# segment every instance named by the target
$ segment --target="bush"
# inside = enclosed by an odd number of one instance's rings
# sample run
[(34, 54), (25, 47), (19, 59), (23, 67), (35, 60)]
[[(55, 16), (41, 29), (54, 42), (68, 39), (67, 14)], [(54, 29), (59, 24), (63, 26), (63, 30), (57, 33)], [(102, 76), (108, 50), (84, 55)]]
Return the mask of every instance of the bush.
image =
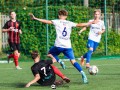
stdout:
[[(37, 21), (31, 20), (28, 14), (31, 12), (37, 17), (40, 18), (46, 18), (46, 16), (45, 7), (39, 7), (37, 8), (27, 8), (26, 10), (20, 9), (17, 10), (17, 16), (19, 21), (22, 21), (22, 29), (23, 33), (21, 36), (21, 45), (22, 51), (24, 54), (28, 54), (33, 50), (39, 50), (41, 53), (41, 55), (46, 55), (47, 53), (47, 35), (46, 24), (43, 24)], [(69, 13), (68, 20), (75, 22), (86, 22), (93, 17), (92, 12), (93, 14), (93, 9), (84, 7), (72, 6), (71, 7), (67, 6), (49, 6), (48, 8), (49, 12), (48, 17), (49, 15), (48, 19), (53, 20), (51, 19), (56, 19), (58, 15), (57, 14), (58, 10), (61, 8), (65, 8)], [(78, 31), (81, 29), (79, 28), (74, 28), (71, 37), (72, 45), (75, 55), (75, 56), (79, 56), (83, 54), (87, 51), (86, 45), (88, 36), (88, 31), (84, 32), (81, 36), (78, 36)], [(110, 55), (115, 54), (119, 54), (120, 52), (120, 43), (118, 39), (119, 39), (119, 35), (115, 33), (109, 32), (108, 35), (108, 51)], [(56, 34), (53, 25), (49, 25), (48, 28), (49, 29), (48, 33), (49, 43), (48, 41), (49, 46), (48, 46), (49, 48), (54, 45), (55, 37)], [(105, 42), (104, 37), (105, 39), (104, 35), (100, 44), (95, 53), (95, 55), (105, 55)], [(113, 42), (114, 40), (114, 44)]]

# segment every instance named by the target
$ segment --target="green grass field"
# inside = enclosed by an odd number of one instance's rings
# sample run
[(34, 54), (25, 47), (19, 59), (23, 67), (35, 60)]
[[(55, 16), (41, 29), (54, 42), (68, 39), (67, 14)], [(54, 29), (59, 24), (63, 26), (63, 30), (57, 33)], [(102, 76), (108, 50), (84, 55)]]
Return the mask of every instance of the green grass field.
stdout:
[[(84, 66), (83, 69), (86, 73), (89, 81), (89, 84), (83, 84), (82, 81), (81, 76), (77, 70), (70, 64), (71, 63), (66, 61), (65, 63), (67, 67), (67, 69), (63, 71), (59, 64), (55, 64), (63, 73), (71, 79), (71, 82), (69, 84), (65, 84), (61, 86), (56, 87), (57, 90), (68, 90), (66, 89), (73, 90), (120, 90), (120, 59), (109, 59), (111, 60), (105, 59), (106, 60), (101, 59), (103, 60), (91, 60), (91, 64), (93, 65), (97, 65), (99, 69), (99, 73), (95, 76), (91, 75), (90, 76), (86, 68)], [(24, 88), (25, 84), (34, 78), (30, 70), (30, 68), (33, 63), (34, 62), (20, 62), (20, 66), (24, 69), (20, 70), (16, 70), (13, 63), (7, 64), (0, 64), (0, 90), (51, 90), (51, 88), (50, 86), (46, 87), (42, 87), (37, 84), (37, 83), (28, 88)], [(58, 76), (57, 79), (60, 79)]]

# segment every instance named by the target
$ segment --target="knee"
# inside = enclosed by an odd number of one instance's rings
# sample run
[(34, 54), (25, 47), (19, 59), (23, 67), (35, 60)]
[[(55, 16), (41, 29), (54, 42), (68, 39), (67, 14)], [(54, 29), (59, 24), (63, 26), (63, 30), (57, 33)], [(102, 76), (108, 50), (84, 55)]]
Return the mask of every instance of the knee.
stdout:
[(91, 51), (93, 51), (93, 48), (91, 47), (88, 49)]
[(16, 51), (15, 49), (14, 54), (16, 56), (20, 56), (20, 54), (17, 49)]
[(72, 65), (76, 62), (76, 60), (72, 60), (70, 61)]

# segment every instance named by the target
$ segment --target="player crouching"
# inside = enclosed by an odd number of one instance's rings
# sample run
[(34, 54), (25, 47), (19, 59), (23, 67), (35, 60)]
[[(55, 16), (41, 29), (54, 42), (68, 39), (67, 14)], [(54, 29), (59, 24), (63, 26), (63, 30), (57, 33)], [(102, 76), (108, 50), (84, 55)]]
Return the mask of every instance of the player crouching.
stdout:
[[(70, 81), (71, 80), (64, 75), (62, 73), (58, 68), (50, 64), (52, 64), (57, 61), (56, 60), (50, 53), (48, 56), (49, 57), (53, 60), (40, 60), (40, 56), (38, 52), (39, 51), (33, 51), (31, 54), (33, 61), (34, 59), (34, 64), (31, 68), (31, 70), (34, 76), (34, 79), (28, 83), (25, 87), (29, 87), (33, 84), (37, 82), (38, 83), (42, 86), (48, 86), (54, 84), (59, 85), (63, 84), (63, 81), (64, 80), (66, 83), (69, 83)], [(62, 78), (63, 80), (60, 80), (59, 81), (55, 81), (56, 79), (56, 78), (55, 74)]]

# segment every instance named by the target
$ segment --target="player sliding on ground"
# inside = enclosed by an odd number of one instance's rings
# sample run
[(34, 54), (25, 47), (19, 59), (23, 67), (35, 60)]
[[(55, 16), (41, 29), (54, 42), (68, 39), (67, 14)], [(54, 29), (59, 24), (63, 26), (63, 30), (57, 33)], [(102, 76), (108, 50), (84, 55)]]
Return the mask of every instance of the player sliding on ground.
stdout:
[(43, 23), (49, 24), (53, 24), (55, 26), (56, 34), (56, 38), (54, 46), (50, 49), (49, 54), (52, 54), (55, 58), (57, 61), (57, 63), (58, 61), (65, 70), (65, 67), (64, 62), (60, 61), (58, 57), (59, 54), (62, 53), (68, 58), (70, 59), (70, 61), (75, 68), (82, 74), (82, 79), (84, 83), (85, 83), (89, 82), (87, 80), (87, 78), (85, 74), (82, 69), (82, 67), (77, 63), (79, 62), (76, 62), (74, 55), (73, 50), (71, 46), (71, 42), (70, 37), (72, 29), (72, 27), (76, 27), (87, 26), (91, 24), (93, 22), (87, 23), (79, 23), (81, 24), (74, 23), (70, 21), (66, 20), (67, 16), (68, 16), (68, 12), (65, 10), (59, 10), (58, 15), (59, 19), (53, 20), (48, 20), (36, 18), (33, 14), (30, 15), (32, 19), (37, 20)]
[[(34, 64), (31, 68), (32, 72), (34, 76), (34, 79), (28, 83), (25, 87), (29, 87), (33, 84), (37, 82), (38, 83), (43, 86), (53, 85), (51, 84), (59, 85), (63, 84), (63, 82), (64, 79), (65, 82), (69, 83), (70, 82), (69, 78), (68, 78), (64, 75), (62, 73), (58, 68), (50, 64), (52, 64), (57, 61), (56, 60), (50, 53), (48, 56), (49, 57), (53, 60), (40, 60), (40, 57), (38, 51), (33, 51), (31, 54), (33, 61), (34, 59)], [(56, 81), (55, 82), (56, 78), (55, 74), (62, 78), (62, 80)]]
[(13, 11), (11, 11), (10, 14), (10, 20), (6, 22), (6, 23), (3, 28), (2, 32), (7, 32), (8, 34), (8, 43), (10, 47), (12, 53), (8, 56), (8, 64), (10, 59), (10, 58), (14, 58), (14, 62), (16, 67), (16, 69), (23, 69), (19, 67), (18, 61), (20, 54), (20, 35), (18, 34), (22, 34), (21, 27), (21, 26), (20, 22), (16, 20), (16, 13)]
[[(101, 35), (105, 32), (105, 28), (104, 21), (103, 21), (99, 18), (101, 18), (101, 11), (102, 10), (98, 9), (94, 11), (94, 19), (93, 20), (89, 20), (89, 22), (94, 21), (94, 23), (90, 25), (90, 30), (87, 44), (88, 52), (87, 52), (82, 56), (81, 57), (81, 63), (82, 67), (84, 64), (84, 60), (86, 57), (86, 68), (89, 68), (90, 66), (90, 61), (92, 53), (95, 51), (98, 46), (101, 39)], [(87, 29), (86, 28), (85, 26), (84, 28), (83, 28), (79, 31), (79, 35), (80, 34)]]

